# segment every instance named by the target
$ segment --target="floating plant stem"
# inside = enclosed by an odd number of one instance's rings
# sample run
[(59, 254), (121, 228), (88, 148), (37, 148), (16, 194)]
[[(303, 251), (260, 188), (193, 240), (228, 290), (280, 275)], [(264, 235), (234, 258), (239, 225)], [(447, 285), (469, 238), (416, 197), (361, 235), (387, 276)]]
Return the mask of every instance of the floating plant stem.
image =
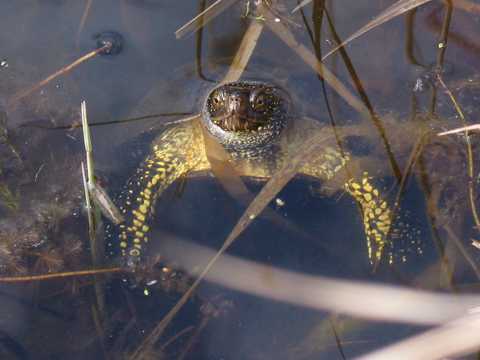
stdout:
[(262, 32), (264, 26), (263, 22), (259, 21), (251, 21), (242, 39), (239, 49), (236, 54), (231, 64), (227, 73), (223, 79), (221, 83), (233, 82), (238, 80), (243, 73), (251, 57), (256, 46), (258, 40)]
[(445, 13), (440, 34), (439, 39), (437, 43), (438, 50), (437, 55), (437, 62), (436, 64), (439, 72), (441, 70), (443, 66), (449, 32), (453, 10), (452, 0), (445, 0)]
[(381, 13), (371, 21), (357, 31), (341, 43), (328, 52), (327, 54), (323, 56), (322, 61), (323, 61), (342, 47), (371, 30), (381, 25), (402, 14), (433, 0), (399, 0)]
[[(376, 321), (423, 325), (436, 325), (453, 320), (477, 308), (480, 301), (480, 295), (473, 293), (457, 293), (449, 294), (439, 291), (396, 285), (381, 284), (370, 281), (349, 280), (324, 276), (301, 273), (224, 254), (224, 255), (206, 277), (209, 282), (248, 294), (307, 308)], [(199, 264), (207, 263), (215, 252), (213, 249), (198, 245), (198, 241), (183, 239), (172, 235), (172, 240), (164, 243), (164, 249), (168, 249), (169, 255), (175, 258), (178, 265), (184, 269), (192, 269)]]
[(91, 276), (103, 274), (113, 273), (124, 272), (123, 268), (117, 267), (111, 268), (96, 269), (76, 271), (56, 273), (42, 274), (41, 275), (23, 276), (0, 277), (0, 283), (13, 283), (28, 282), (48, 280), (58, 279), (70, 277)]
[(417, 11), (417, 8), (415, 8), (406, 13), (405, 18), (405, 26), (406, 30), (405, 39), (405, 47), (406, 57), (410, 64), (422, 67), (425, 67), (416, 57), (414, 50), (416, 45), (415, 40), (415, 33), (414, 28)]
[[(356, 358), (357, 360), (406, 359), (440, 359), (469, 358), (474, 359), (478, 358), (478, 350), (480, 343), (478, 335), (478, 330), (480, 327), (480, 318), (478, 315), (478, 307), (464, 315), (451, 321), (421, 332), (380, 348)], [(473, 356), (464, 356), (469, 354)]]
[(463, 112), (459, 104), (450, 90), (446, 85), (440, 73), (437, 73), (437, 79), (440, 84), (444, 89), (451, 101), (460, 119), (464, 126), (465, 132), (464, 130), (466, 148), (467, 152), (467, 160), (468, 164), (467, 168), (469, 181), (468, 182), (468, 186), (470, 206), (475, 225), (478, 231), (480, 231), (480, 217), (479, 217), (475, 202), (476, 197), (474, 183), (474, 169), (473, 152), (470, 138), (469, 131), (465, 128), (467, 123)]
[(160, 352), (164, 352), (169, 345), (170, 345), (183, 336), (189, 332), (193, 331), (195, 328), (192, 324), (184, 329), (178, 332), (165, 342), (162, 346), (160, 350)]
[[(377, 130), (382, 140), (393, 172), (398, 182), (400, 182), (402, 177), (402, 173), (392, 150), (383, 125), (381, 119), (375, 111), (375, 110), (355, 69), (354, 65), (345, 48), (340, 48), (340, 55), (351, 78), (354, 86), (361, 99), (365, 105), (369, 113), (369, 118)], [(337, 44), (341, 43), (341, 39), (335, 28), (334, 23), (327, 9), (325, 7), (325, 16), (329, 26), (330, 31)]]
[(309, 4), (312, 0), (304, 0), (300, 2), (292, 11), (292, 13), (295, 13), (296, 12), (305, 6)]
[[(443, 66), (447, 43), (453, 8), (451, 0), (445, 0), (444, 3), (445, 12), (443, 21), (439, 36), (437, 43), (437, 54), (435, 71), (437, 74), (441, 74), (443, 70)], [(434, 114), (436, 109), (437, 87), (433, 86), (431, 91), (430, 110), (431, 113)]]
[(77, 32), (76, 38), (77, 46), (78, 46), (80, 38), (80, 36), (82, 32), (86, 22), (86, 20), (90, 12), (90, 9), (93, 2), (93, 0), (86, 0), (85, 8), (84, 9), (79, 25)]
[[(203, 38), (203, 16), (201, 19), (202, 22), (196, 32), (196, 51), (195, 62), (197, 74), (200, 78), (206, 81), (213, 82), (213, 80), (209, 79), (204, 75), (202, 65), (202, 60)], [(200, 0), (199, 3), (200, 9), (200, 13), (204, 13), (206, 6), (206, 0)]]
[(383, 126), (381, 120), (374, 111), (371, 105), (366, 97), (362, 97), (363, 102), (350, 92), (348, 88), (325, 66), (317, 59), (315, 55), (302, 44), (298, 42), (286, 26), (281, 23), (267, 7), (261, 7), (262, 13), (265, 18), (267, 26), (308, 65), (320, 76), (353, 108), (357, 111), (365, 118), (371, 120), (378, 131), (383, 142), (393, 171), (398, 181), (402, 178), (401, 173), (392, 151)]
[(317, 60), (316, 56), (304, 45), (298, 42), (293, 35), (281, 21), (277, 21), (278, 18), (267, 9), (269, 8), (261, 7), (262, 11), (261, 12), (264, 17), (267, 25), (273, 33), (277, 36), (289, 47), (309, 66), (329, 84), (348, 104), (366, 118), (369, 118), (369, 112), (365, 105), (354, 95), (350, 91), (324, 64)]
[(460, 132), (471, 131), (480, 131), (480, 124), (472, 124), (474, 125), (464, 126), (450, 130), (444, 131), (437, 134), (438, 136), (442, 136), (460, 133)]
[(64, 67), (37, 83), (28, 88), (13, 95), (8, 101), (8, 105), (13, 107), (17, 105), (19, 101), (28, 96), (35, 91), (43, 87), (56, 78), (67, 73), (73, 69), (77, 66), (88, 60), (109, 49), (113, 45), (105, 44), (104, 46), (96, 49), (90, 52), (76, 60), (70, 64)]
[(404, 170), (402, 173), (403, 175), (398, 186), (398, 190), (395, 197), (394, 206), (392, 210), (392, 223), (397, 215), (400, 206), (401, 198), (404, 191), (407, 183), (410, 176), (413, 172), (414, 167), (421, 154), (425, 144), (428, 138), (431, 134), (428, 130), (424, 130), (419, 134), (418, 139), (415, 143), (412, 149)]
[(184, 25), (178, 29), (175, 33), (176, 38), (179, 39), (187, 34), (195, 31), (202, 27), (212, 20), (218, 15), (239, 0), (218, 0), (215, 2), (206, 9), (189, 21)]
[[(190, 112), (170, 112), (164, 113), (151, 114), (137, 117), (121, 119), (114, 120), (101, 122), (90, 122), (89, 125), (90, 128), (96, 126), (105, 126), (146, 120), (155, 119), (162, 117), (188, 116), (193, 114)], [(42, 129), (55, 130), (71, 130), (82, 127), (81, 123), (74, 122), (70, 125), (56, 126), (46, 126), (40, 123), (33, 123), (21, 124), (17, 127), (29, 127)], [(157, 124), (157, 126), (161, 127), (173, 125), (182, 123), (190, 121), (194, 117), (189, 117), (176, 120), (168, 121)]]
[(178, 360), (183, 360), (190, 354), (193, 347), (198, 340), (198, 339), (202, 332), (206, 327), (212, 318), (213, 317), (209, 316), (205, 315), (202, 319), (200, 323), (197, 328), (188, 340), (188, 341), (181, 353), (178, 357)]

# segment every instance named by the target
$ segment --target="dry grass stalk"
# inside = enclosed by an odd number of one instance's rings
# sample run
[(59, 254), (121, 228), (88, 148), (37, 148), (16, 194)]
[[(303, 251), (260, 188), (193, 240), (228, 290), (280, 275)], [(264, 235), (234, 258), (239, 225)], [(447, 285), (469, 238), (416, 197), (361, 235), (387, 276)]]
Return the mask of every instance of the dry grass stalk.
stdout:
[(76, 36), (76, 42), (78, 47), (78, 45), (80, 40), (80, 36), (83, 30), (87, 19), (90, 12), (91, 6), (93, 2), (93, 0), (86, 0), (85, 8), (80, 21)]
[(381, 13), (372, 20), (349, 37), (340, 44), (335, 47), (322, 57), (322, 61), (323, 61), (342, 47), (371, 30), (391, 20), (392, 19), (420, 6), (433, 0), (399, 0)]
[[(302, 274), (266, 265), (224, 254), (204, 279), (235, 290), (263, 297), (318, 310), (347, 315), (370, 320), (422, 325), (440, 325), (466, 315), (470, 310), (480, 305), (480, 296), (476, 294), (455, 295), (396, 286)], [(187, 271), (210, 261), (215, 252), (207, 248), (163, 233), (162, 252), (175, 259), (177, 263)]]
[(179, 39), (188, 34), (196, 31), (205, 25), (228, 8), (237, 2), (239, 0), (217, 0), (206, 9), (188, 22), (177, 30), (175, 33), (176, 38)]
[(124, 272), (124, 268), (116, 267), (115, 268), (95, 269), (76, 271), (66, 272), (47, 274), (27, 276), (18, 276), (4, 277), (0, 277), (0, 283), (11, 283), (30, 282), (47, 280), (60, 279), (70, 277), (91, 276), (103, 274), (115, 273)]
[(479, 308), (470, 310), (470, 314), (415, 336), (411, 337), (362, 356), (356, 359), (373, 360), (381, 360), (385, 359), (392, 360), (415, 359), (445, 359), (475, 353), (480, 345), (480, 338), (478, 334), (480, 330), (480, 321)]
[(19, 101), (28, 96), (37, 90), (43, 87), (58, 77), (65, 74), (69, 72), (77, 66), (86, 61), (96, 56), (104, 51), (109, 48), (111, 44), (106, 45), (92, 51), (76, 60), (70, 64), (62, 68), (51, 75), (30, 87), (24, 90), (19, 92), (11, 97), (8, 102), (8, 107), (15, 107)]
[[(467, 168), (469, 180), (468, 182), (469, 196), (470, 206), (472, 214), (477, 230), (480, 231), (480, 219), (475, 202), (476, 196), (474, 182), (475, 172), (474, 167), (473, 152), (470, 137), (468, 130), (465, 130), (464, 133), (466, 145), (467, 153)], [(444, 89), (451, 101), (459, 117), (465, 128), (467, 123), (463, 112), (458, 102), (450, 90), (446, 85), (441, 75), (437, 73), (437, 79), (440, 84)]]
[(463, 133), (470, 131), (479, 131), (480, 129), (480, 124), (472, 124), (474, 125), (464, 126), (450, 130), (444, 131), (436, 134), (439, 136), (442, 136), (454, 134)]
[(265, 18), (267, 26), (308, 65), (320, 76), (324, 79), (326, 83), (353, 108), (365, 118), (369, 118), (369, 112), (364, 103), (351, 93), (348, 89), (327, 67), (323, 65), (307, 47), (297, 41), (287, 27), (266, 7), (262, 7), (262, 13)]

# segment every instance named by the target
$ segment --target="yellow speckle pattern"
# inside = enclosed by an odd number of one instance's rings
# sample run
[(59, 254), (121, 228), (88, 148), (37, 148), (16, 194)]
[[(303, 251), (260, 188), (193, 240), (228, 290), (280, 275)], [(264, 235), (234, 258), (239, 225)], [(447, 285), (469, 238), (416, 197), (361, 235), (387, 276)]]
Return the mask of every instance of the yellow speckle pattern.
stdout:
[[(204, 156), (203, 139), (197, 125), (192, 123), (171, 128), (158, 137), (154, 142), (151, 154), (146, 158), (128, 183), (120, 198), (121, 203), (120, 210), (125, 215), (125, 222), (118, 227), (118, 234), (119, 244), (122, 256), (127, 256), (131, 258), (139, 258), (142, 254), (144, 244), (148, 241), (147, 234), (150, 230), (149, 221), (153, 214), (156, 201), (159, 196), (169, 185), (196, 165), (198, 158)], [(130, 264), (136, 261), (126, 261)]]
[[(121, 210), (125, 217), (125, 222), (117, 227), (117, 237), (112, 238), (120, 249), (122, 255), (128, 258), (126, 264), (137, 264), (135, 260), (140, 258), (149, 239), (150, 223), (156, 202), (160, 194), (173, 182), (188, 172), (210, 170), (210, 164), (207, 159), (204, 140), (199, 123), (188, 123), (171, 128), (158, 137), (154, 142), (150, 154), (143, 162), (132, 179), (128, 183), (123, 195)], [(363, 223), (369, 258), (372, 264), (380, 261), (394, 240), (395, 228), (392, 232), (392, 213), (386, 201), (382, 198), (381, 193), (375, 186), (366, 172), (347, 181), (349, 172), (339, 174), (351, 159), (349, 154), (341, 152), (334, 146), (327, 145), (300, 168), (300, 173), (328, 182), (335, 177), (340, 180), (339, 184), (344, 185), (345, 189), (358, 203), (363, 216)], [(268, 179), (283, 162), (283, 155), (287, 160), (289, 151), (278, 149), (277, 153), (265, 153), (261, 159), (257, 158), (253, 160), (246, 158), (233, 159), (232, 162), (240, 175)], [(388, 253), (389, 261), (393, 261), (392, 253)]]
[[(371, 178), (365, 172), (360, 179), (350, 179), (345, 184), (345, 189), (358, 203), (362, 212), (364, 229), (367, 243), (368, 253), (369, 259), (372, 264), (381, 260), (387, 243), (392, 220), (390, 208), (387, 203), (381, 196), (381, 192), (371, 183)], [(344, 169), (350, 158), (349, 153), (343, 153), (332, 147), (326, 147), (324, 153), (320, 154), (302, 168), (302, 173), (327, 181), (333, 178), (340, 170)], [(388, 261), (392, 262), (392, 255), (390, 252)]]
[[(371, 264), (381, 261), (386, 246), (388, 242), (388, 237), (392, 221), (392, 215), (389, 207), (385, 200), (380, 196), (380, 192), (371, 184), (371, 178), (364, 172), (362, 179), (358, 182), (351, 178), (345, 185), (346, 190), (359, 204), (362, 212), (364, 229), (367, 241), (368, 254)], [(389, 254), (389, 262), (392, 262), (391, 254)]]

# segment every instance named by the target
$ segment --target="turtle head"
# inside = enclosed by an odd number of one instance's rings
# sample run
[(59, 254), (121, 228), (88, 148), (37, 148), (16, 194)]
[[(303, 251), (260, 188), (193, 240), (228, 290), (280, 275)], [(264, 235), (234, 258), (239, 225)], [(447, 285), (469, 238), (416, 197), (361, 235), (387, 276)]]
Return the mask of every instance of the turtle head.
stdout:
[(203, 121), (210, 133), (217, 138), (222, 145), (235, 146), (259, 146), (271, 141), (278, 136), (286, 124), (289, 113), (290, 103), (290, 98), (286, 92), (278, 86), (263, 82), (255, 81), (238, 81), (240, 82), (225, 83), (211, 90), (206, 98), (202, 112)]

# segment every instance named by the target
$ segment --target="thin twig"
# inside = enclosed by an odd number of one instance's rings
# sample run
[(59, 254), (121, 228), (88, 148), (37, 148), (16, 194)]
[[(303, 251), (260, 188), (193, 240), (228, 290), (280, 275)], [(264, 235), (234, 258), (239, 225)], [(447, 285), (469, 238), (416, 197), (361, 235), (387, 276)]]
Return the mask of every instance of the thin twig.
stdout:
[(465, 126), (442, 132), (441, 132), (436, 135), (441, 136), (442, 136), (460, 133), (460, 132), (464, 132), (478, 130), (480, 131), (480, 124), (472, 124), (474, 125)]
[(401, 172), (392, 151), (384, 128), (380, 118), (375, 112), (373, 108), (360, 85), (359, 88), (359, 82), (355, 82), (355, 74), (349, 70), (357, 88), (363, 98), (360, 100), (353, 94), (349, 90), (324, 64), (317, 59), (315, 55), (302, 44), (297, 41), (287, 27), (280, 22), (275, 20), (278, 19), (273, 15), (267, 7), (262, 13), (266, 20), (267, 26), (308, 65), (320, 76), (351, 106), (363, 117), (370, 120), (377, 129), (385, 147), (393, 173), (399, 182), (401, 178)]
[(423, 149), (426, 140), (430, 134), (429, 132), (424, 132), (419, 135), (418, 139), (414, 145), (412, 149), (400, 182), (396, 196), (395, 195), (394, 207), (391, 212), (392, 222), (393, 223), (399, 209), (402, 195), (413, 168), (415, 165)]
[[(476, 353), (480, 345), (480, 339), (478, 335), (480, 328), (480, 323), (479, 308), (473, 310), (461, 318), (455, 319), (450, 322), (397, 342), (361, 356), (356, 360), (382, 360), (386, 359), (391, 360), (416, 359), (442, 359), (465, 358), (462, 356)], [(478, 358), (478, 356), (467, 357), (473, 359)]]
[(315, 71), (353, 108), (366, 118), (369, 118), (369, 112), (365, 105), (354, 95), (350, 91), (323, 63), (319, 62), (314, 54), (304, 45), (298, 42), (293, 35), (281, 21), (277, 21), (278, 18), (270, 12), (268, 8), (262, 7), (263, 11), (261, 13), (265, 18), (266, 23), (272, 32), (276, 35), (301, 58), (309, 66)]
[(396, 17), (433, 0), (399, 0), (381, 13), (377, 16), (371, 21), (361, 28), (352, 35), (345, 40), (327, 53), (322, 59), (323, 61), (342, 47), (371, 30), (391, 20)]
[(85, 8), (80, 21), (76, 36), (76, 40), (77, 48), (80, 40), (80, 36), (82, 32), (86, 22), (88, 16), (90, 11), (91, 6), (93, 2), (93, 0), (86, 0)]
[[(435, 72), (440, 75), (442, 72), (448, 37), (452, 14), (453, 8), (451, 0), (445, 0), (445, 12), (443, 21), (441, 29), (437, 43), (437, 54)], [(431, 92), (430, 112), (434, 115), (436, 108), (437, 89), (434, 85)]]
[[(89, 127), (104, 126), (112, 125), (117, 124), (122, 124), (132, 122), (154, 119), (161, 117), (165, 117), (186, 116), (192, 115), (192, 112), (169, 112), (167, 113), (159, 113), (146, 115), (137, 117), (114, 120), (101, 122), (89, 122)], [(71, 130), (82, 127), (82, 124), (75, 122), (69, 125), (57, 126), (45, 126), (41, 124), (33, 124), (29, 123), (25, 124), (21, 124), (17, 127), (30, 127), (43, 129), (50, 130)], [(182, 123), (190, 121), (194, 117), (189, 117), (170, 121), (161, 122), (158, 126), (168, 126)]]
[[(435, 325), (454, 320), (480, 304), (480, 296), (476, 294), (450, 294), (402, 286), (398, 286), (355, 280), (338, 279), (295, 272), (269, 265), (259, 263), (224, 254), (215, 266), (206, 277), (207, 281), (241, 292), (316, 310), (325, 311), (378, 321), (423, 325)], [(216, 250), (198, 245), (198, 242), (190, 241), (173, 236), (171, 241), (162, 242), (162, 251), (176, 260), (179, 267), (189, 271), (209, 261)], [(323, 239), (324, 242), (332, 239)]]
[(206, 9), (177, 30), (175, 33), (176, 38), (179, 39), (187, 34), (195, 31), (204, 26), (229, 7), (239, 0), (218, 0)]
[(125, 272), (124, 268), (116, 267), (115, 268), (93, 269), (89, 270), (73, 271), (69, 272), (53, 273), (38, 275), (24, 276), (20, 276), (0, 277), (0, 283), (14, 283), (27, 282), (49, 280), (54, 279), (58, 279), (70, 277), (91, 276), (95, 275), (113, 273)]
[[(468, 186), (470, 205), (473, 218), (478, 231), (480, 231), (480, 220), (477, 209), (475, 203), (476, 196), (475, 192), (474, 181), (474, 167), (473, 154), (471, 142), (468, 130), (464, 131), (467, 153), (467, 158), (468, 166), (467, 168), (469, 181), (468, 182)], [(466, 126), (466, 120), (462, 110), (451, 91), (445, 84), (441, 75), (437, 72), (437, 78), (439, 82), (446, 92), (453, 104), (455, 109), (461, 120), (464, 126)]]
[(292, 13), (295, 13), (296, 12), (305, 6), (309, 4), (312, 0), (304, 0), (298, 4), (292, 11)]
[(76, 60), (70, 64), (62, 68), (41, 81), (26, 89), (15, 94), (9, 99), (8, 104), (9, 107), (13, 107), (17, 105), (20, 100), (26, 97), (35, 91), (41, 88), (46, 85), (50, 82), (58, 77), (67, 73), (77, 66), (86, 61), (96, 56), (100, 53), (111, 47), (111, 44), (107, 44), (92, 51)]
[(264, 25), (262, 21), (251, 21), (248, 28), (243, 37), (238, 50), (231, 64), (227, 73), (221, 82), (222, 83), (232, 82), (236, 81), (240, 78), (244, 71), (251, 57), (256, 46), (257, 42), (259, 38), (262, 33)]
[(422, 67), (424, 67), (416, 57), (414, 53), (415, 45), (415, 31), (413, 30), (416, 16), (417, 12), (417, 7), (406, 13), (405, 19), (405, 25), (406, 29), (405, 40), (405, 46), (406, 56), (410, 64)]

